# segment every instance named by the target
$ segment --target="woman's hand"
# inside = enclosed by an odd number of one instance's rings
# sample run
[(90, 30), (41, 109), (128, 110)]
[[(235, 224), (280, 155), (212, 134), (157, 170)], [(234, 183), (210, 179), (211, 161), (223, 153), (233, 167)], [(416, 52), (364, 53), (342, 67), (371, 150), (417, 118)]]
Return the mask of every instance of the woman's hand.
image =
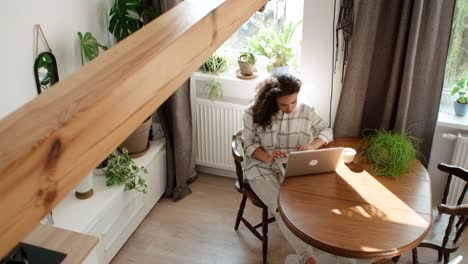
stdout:
[(322, 140), (318, 138), (316, 138), (311, 144), (307, 145), (300, 145), (296, 146), (296, 149), (299, 151), (310, 150), (314, 150), (319, 148), (326, 143)]
[(314, 146), (310, 145), (300, 145), (296, 146), (296, 149), (299, 151), (312, 150), (317, 149)]
[(273, 158), (279, 158), (286, 157), (287, 155), (287, 153), (283, 151), (279, 150), (274, 150), (272, 153)]

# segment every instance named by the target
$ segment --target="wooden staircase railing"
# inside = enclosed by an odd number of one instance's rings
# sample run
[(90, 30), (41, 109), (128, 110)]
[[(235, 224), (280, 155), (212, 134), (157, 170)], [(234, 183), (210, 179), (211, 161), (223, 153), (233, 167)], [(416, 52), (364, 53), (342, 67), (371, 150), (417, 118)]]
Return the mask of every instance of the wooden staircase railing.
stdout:
[(104, 157), (114, 149), (149, 115), (167, 99), (202, 63), (212, 53), (268, 0), (186, 0), (86, 65), (76, 73), (54, 85), (53, 89), (31, 101), (0, 121), (0, 235), (0, 257), (4, 256), (38, 224), (41, 218), (69, 193)]

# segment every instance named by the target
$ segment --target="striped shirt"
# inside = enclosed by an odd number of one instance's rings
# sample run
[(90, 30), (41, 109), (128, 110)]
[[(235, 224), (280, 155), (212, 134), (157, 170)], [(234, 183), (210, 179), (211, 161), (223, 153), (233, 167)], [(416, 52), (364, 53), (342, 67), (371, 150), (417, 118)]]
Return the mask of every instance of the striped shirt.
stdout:
[(295, 110), (290, 114), (283, 113), (280, 109), (272, 118), (271, 128), (265, 130), (260, 126), (253, 122), (252, 110), (251, 106), (245, 110), (243, 116), (243, 126), (242, 135), (245, 160), (243, 166), (245, 179), (250, 180), (267, 175), (275, 174), (272, 165), (256, 159), (252, 155), (257, 148), (262, 147), (270, 154), (276, 149), (289, 153), (296, 150), (297, 145), (306, 145), (311, 143), (317, 138), (322, 139), (326, 144), (333, 140), (332, 128), (328, 128), (328, 124), (323, 120), (313, 108), (305, 104), (298, 104)]

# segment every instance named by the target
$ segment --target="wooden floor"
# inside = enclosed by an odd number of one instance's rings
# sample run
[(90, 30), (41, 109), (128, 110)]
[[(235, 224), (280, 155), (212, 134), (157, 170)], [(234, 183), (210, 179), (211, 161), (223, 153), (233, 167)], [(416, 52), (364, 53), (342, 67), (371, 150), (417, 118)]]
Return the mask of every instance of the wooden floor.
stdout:
[[(178, 203), (162, 198), (151, 211), (113, 260), (112, 264), (135, 263), (260, 263), (262, 259), (261, 242), (241, 223), (238, 232), (234, 230), (235, 217), (240, 203), (241, 196), (234, 188), (234, 179), (217, 176), (201, 175), (198, 180), (191, 185), (193, 193)], [(269, 225), (268, 263), (283, 263), (287, 255), (295, 253), (280, 232), (275, 222)], [(436, 263), (437, 255), (435, 251), (428, 249), (418, 249), (420, 264)], [(253, 224), (260, 221), (261, 211), (249, 203), (244, 213)], [(461, 255), (468, 256), (468, 247), (465, 243), (454, 256)], [(411, 263), (411, 254), (405, 254), (398, 263)]]

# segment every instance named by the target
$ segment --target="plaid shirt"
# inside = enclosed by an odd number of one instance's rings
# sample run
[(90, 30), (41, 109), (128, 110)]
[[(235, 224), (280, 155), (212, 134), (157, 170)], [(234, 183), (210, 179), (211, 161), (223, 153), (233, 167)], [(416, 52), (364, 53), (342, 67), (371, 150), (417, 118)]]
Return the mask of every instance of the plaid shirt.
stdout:
[(328, 128), (328, 124), (324, 122), (313, 108), (304, 104), (298, 104), (293, 112), (289, 115), (280, 111), (272, 118), (271, 129), (264, 129), (253, 122), (252, 109), (250, 107), (245, 110), (243, 116), (243, 126), (242, 135), (245, 160), (243, 165), (245, 177), (250, 180), (266, 175), (274, 174), (272, 165), (268, 164), (256, 159), (252, 156), (253, 152), (259, 147), (263, 147), (267, 152), (271, 154), (273, 150), (278, 149), (288, 153), (295, 151), (298, 145), (304, 145), (312, 143), (314, 139), (318, 138), (322, 139), (325, 143), (331, 142), (333, 138), (332, 128)]

